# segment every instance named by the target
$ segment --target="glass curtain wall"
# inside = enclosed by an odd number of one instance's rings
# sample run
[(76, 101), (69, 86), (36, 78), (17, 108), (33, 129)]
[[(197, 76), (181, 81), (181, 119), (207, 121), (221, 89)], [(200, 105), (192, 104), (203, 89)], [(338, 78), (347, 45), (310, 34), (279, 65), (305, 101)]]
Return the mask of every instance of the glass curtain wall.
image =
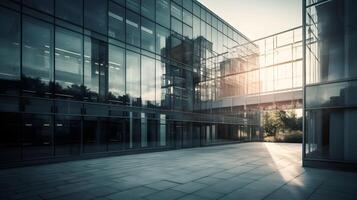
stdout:
[[(240, 117), (222, 113), (208, 112), (193, 108), (204, 108), (209, 110), (211, 105), (202, 106), (203, 101), (217, 96), (209, 87), (215, 88), (218, 83), (214, 81), (217, 65), (208, 59), (239, 43), (248, 42), (248, 39), (212, 12), (195, 0), (54, 0), (28, 0), (20, 1), (8, 0), (0, 3), (0, 84), (0, 112), (1, 124), (4, 128), (4, 136), (0, 143), (0, 163), (65, 157), (86, 154), (157, 148), (180, 148), (214, 144), (218, 139), (238, 141), (237, 137), (229, 136), (236, 134), (232, 126), (239, 126), (244, 123)], [(246, 126), (258, 126), (253, 122)]]
[(357, 28), (355, 22), (357, 15), (354, 10), (357, 6), (356, 1), (348, 0), (340, 0), (322, 1), (316, 4), (312, 1), (308, 0), (305, 5), (306, 19), (305, 25), (306, 49), (306, 61), (305, 71), (306, 83), (305, 92), (305, 134), (304, 157), (306, 161), (315, 160), (335, 161), (342, 162), (357, 163), (357, 150), (356, 146), (357, 138), (356, 130), (357, 112), (357, 98), (356, 94), (357, 90), (357, 60), (355, 55), (357, 48)]

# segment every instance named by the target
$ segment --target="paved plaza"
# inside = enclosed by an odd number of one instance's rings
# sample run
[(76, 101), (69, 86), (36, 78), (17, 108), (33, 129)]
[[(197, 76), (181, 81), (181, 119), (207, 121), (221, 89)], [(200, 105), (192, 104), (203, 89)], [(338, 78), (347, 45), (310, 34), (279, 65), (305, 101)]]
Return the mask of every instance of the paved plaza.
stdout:
[(184, 200), (217, 199), (235, 199), (239, 200), (248, 199), (284, 200), (305, 199), (318, 200), (316, 199), (328, 200), (357, 199), (357, 173), (335, 171), (307, 168), (301, 168), (301, 144), (253, 143), (237, 144), (151, 153), (84, 160), (20, 168), (0, 170), (0, 199), (72, 199), (76, 200), (89, 199), (117, 200), (136, 199), (159, 200), (180, 199)]

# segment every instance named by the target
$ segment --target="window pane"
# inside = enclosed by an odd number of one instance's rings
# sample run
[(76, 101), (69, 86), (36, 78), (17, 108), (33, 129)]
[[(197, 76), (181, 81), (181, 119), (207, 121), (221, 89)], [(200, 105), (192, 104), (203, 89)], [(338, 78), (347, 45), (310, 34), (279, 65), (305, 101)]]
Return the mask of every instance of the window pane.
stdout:
[(23, 3), (28, 6), (41, 11), (44, 12), (49, 13), (53, 13), (53, 0), (24, 0)]
[(125, 9), (115, 4), (110, 2), (109, 9), (108, 17), (109, 19), (109, 27), (108, 36), (115, 38), (122, 41), (125, 41), (125, 25), (124, 21), (125, 17)]
[(85, 98), (91, 101), (97, 101), (98, 95), (104, 98), (108, 87), (108, 73), (107, 62), (108, 58), (107, 49), (107, 43), (103, 41), (99, 40), (93, 38), (85, 37), (84, 44), (84, 57), (85, 61), (84, 68), (84, 84), (86, 89)]
[(182, 20), (182, 8), (176, 4), (175, 3), (171, 3), (171, 15), (181, 20)]
[(200, 7), (197, 3), (193, 2), (193, 14), (199, 17), (200, 15)]
[(139, 13), (140, 11), (140, 0), (127, 0), (126, 3), (127, 8), (128, 8), (134, 11)]
[(200, 22), (199, 18), (198, 18), (194, 16), (193, 19), (193, 37), (196, 38), (200, 36)]
[(81, 94), (79, 87), (83, 84), (83, 61), (82, 35), (65, 29), (60, 28), (56, 28), (56, 34), (55, 63), (55, 70), (56, 88), (57, 92), (62, 94), (79, 95)]
[(183, 0), (183, 7), (189, 11), (192, 12), (192, 6), (193, 8), (192, 1), (193, 0)]
[(141, 12), (143, 16), (150, 18), (150, 19), (155, 20), (155, 11), (154, 13), (155, 7), (155, 0), (142, 0), (141, 3)]
[(141, 38), (142, 48), (149, 51), (155, 52), (155, 24), (152, 22), (144, 18), (142, 18), (141, 34)]
[(23, 73), (24, 89), (26, 89), (39, 92), (39, 93), (48, 92), (48, 88), (49, 84), (53, 79), (53, 37), (53, 27), (49, 24), (41, 21), (26, 17), (23, 17), (23, 57), (22, 55), (23, 62)]
[(99, 0), (91, 0), (89, 1), (84, 1), (84, 26), (89, 29), (104, 34), (108, 33), (107, 32), (107, 1)]
[(140, 32), (139, 28), (140, 24), (140, 19), (139, 15), (129, 11), (127, 11), (126, 26), (126, 39), (127, 43), (140, 47)]
[(106, 125), (105, 120), (101, 118), (91, 117), (86, 117), (84, 118), (83, 129), (83, 152), (88, 153), (103, 152), (107, 150), (106, 139), (106, 129), (107, 129)]
[(53, 155), (52, 150), (53, 146), (51, 138), (52, 134), (51, 131), (52, 127), (51, 118), (50, 116), (42, 115), (25, 115), (23, 119), (23, 160), (29, 160), (49, 157)]
[(182, 35), (182, 22), (172, 17), (171, 20), (172, 18), (172, 24), (171, 29), (177, 33), (181, 35)]
[(55, 155), (57, 156), (68, 155), (78, 155), (80, 152), (80, 146), (81, 140), (80, 142), (81, 134), (81, 124), (80, 117), (64, 116), (56, 116), (55, 123), (55, 132), (54, 136), (55, 148)]
[(156, 53), (161, 55), (162, 56), (166, 57), (167, 55), (167, 51), (169, 47), (168, 46), (168, 39), (170, 35), (170, 31), (165, 28), (158, 25), (156, 27)]
[(327, 84), (315, 86), (310, 86), (306, 88), (306, 108), (331, 107), (352, 106), (357, 104), (357, 81), (351, 81), (349, 82), (343, 82)]
[(6, 9), (0, 8), (0, 26), (1, 24), (0, 34), (0, 79), (4, 79), (13, 80), (19, 79), (20, 75), (20, 39), (21, 41), (20, 34), (20, 15), (14, 12), (12, 12)]
[(130, 99), (130, 103), (133, 104), (137, 102), (140, 97), (140, 55), (136, 53), (130, 51), (126, 51), (126, 78), (126, 89), (127, 89), (126, 93), (129, 95)]
[(125, 6), (125, 0), (112, 0), (112, 1), (117, 3), (123, 6)]
[(21, 158), (21, 119), (19, 114), (15, 113), (11, 113), (1, 112), (0, 115), (0, 125), (2, 128), (2, 138), (0, 141), (0, 163), (4, 162), (5, 163), (11, 161), (19, 161)]
[(169, 0), (157, 0), (156, 3), (156, 19), (158, 23), (168, 28), (170, 27), (170, 13)]
[(109, 99), (122, 101), (123, 99), (122, 98), (125, 94), (125, 64), (124, 49), (111, 45), (109, 47), (109, 95), (108, 93)]
[(186, 25), (185, 23), (183, 26), (183, 36), (188, 37), (186, 38), (192, 39), (192, 28), (191, 27)]
[(305, 154), (307, 158), (320, 159), (328, 159), (337, 161), (348, 161), (357, 162), (357, 147), (355, 143), (357, 124), (356, 126), (357, 114), (357, 109), (319, 109), (317, 110), (310, 110), (306, 112), (306, 125), (305, 150), (306, 150)]
[(83, 17), (82, 18), (83, 12), (83, 0), (57, 0), (56, 3), (56, 16), (65, 20), (78, 24), (82, 25), (82, 21)]
[(145, 105), (149, 107), (153, 106), (155, 103), (155, 59), (150, 58), (145, 56), (142, 56), (141, 64), (142, 64), (141, 70), (142, 84), (141, 83), (142, 99), (143, 105)]
[(165, 74), (166, 70), (165, 66), (165, 62), (159, 61), (157, 61), (156, 64), (156, 105), (160, 107), (165, 103), (165, 94), (166, 96), (165, 89), (165, 85), (166, 87), (165, 80)]
[(193, 22), (192, 16), (193, 15), (189, 12), (185, 10), (183, 12), (183, 20), (187, 25), (192, 26), (192, 20)]

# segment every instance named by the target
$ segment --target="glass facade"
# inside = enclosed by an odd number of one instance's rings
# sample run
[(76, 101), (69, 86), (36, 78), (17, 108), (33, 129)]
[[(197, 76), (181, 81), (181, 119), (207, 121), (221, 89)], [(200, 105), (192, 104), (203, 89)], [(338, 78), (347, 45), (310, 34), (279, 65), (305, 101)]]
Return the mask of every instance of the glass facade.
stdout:
[(356, 145), (357, 139), (356, 128), (357, 116), (356, 97), (357, 87), (357, 60), (355, 55), (357, 48), (357, 30), (356, 23), (357, 15), (354, 11), (357, 6), (356, 1), (350, 0), (312, 1), (307, 0), (305, 6), (305, 36), (306, 40), (305, 87), (305, 126), (304, 159), (305, 163), (313, 161), (325, 162), (357, 164), (357, 150)]
[[(205, 7), (195, 0), (144, 0), (53, 0), (49, 1), (35, 0), (18, 1), (7, 0), (0, 2), (0, 80), (0, 122), (4, 129), (0, 143), (0, 163), (54, 158), (86, 154), (158, 148), (167, 149), (191, 147), (236, 141), (249, 141), (259, 136), (259, 121), (231, 111), (225, 112), (214, 110), (212, 101), (217, 97), (218, 90), (212, 91), (220, 82), (214, 80), (222, 60), (210, 60), (209, 58), (226, 52), (228, 48), (249, 42), (247, 38)], [(258, 75), (254, 73), (248, 77), (254, 78)]]

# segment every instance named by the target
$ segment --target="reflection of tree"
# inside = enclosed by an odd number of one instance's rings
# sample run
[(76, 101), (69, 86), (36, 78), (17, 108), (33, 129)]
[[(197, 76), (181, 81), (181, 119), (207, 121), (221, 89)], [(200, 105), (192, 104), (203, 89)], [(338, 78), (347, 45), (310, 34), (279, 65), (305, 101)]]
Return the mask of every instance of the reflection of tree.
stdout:
[(22, 88), (25, 90), (33, 91), (34, 92), (39, 96), (44, 96), (48, 91), (49, 93), (50, 87), (51, 87), (53, 83), (51, 82), (48, 84), (42, 81), (39, 77), (35, 78), (30, 77), (26, 76), (22, 76)]
[(129, 96), (127, 94), (123, 95), (122, 96), (118, 95), (117, 96), (112, 93), (113, 92), (108, 92), (107, 97), (108, 100), (114, 101), (119, 103), (120, 104), (127, 104), (129, 101)]

